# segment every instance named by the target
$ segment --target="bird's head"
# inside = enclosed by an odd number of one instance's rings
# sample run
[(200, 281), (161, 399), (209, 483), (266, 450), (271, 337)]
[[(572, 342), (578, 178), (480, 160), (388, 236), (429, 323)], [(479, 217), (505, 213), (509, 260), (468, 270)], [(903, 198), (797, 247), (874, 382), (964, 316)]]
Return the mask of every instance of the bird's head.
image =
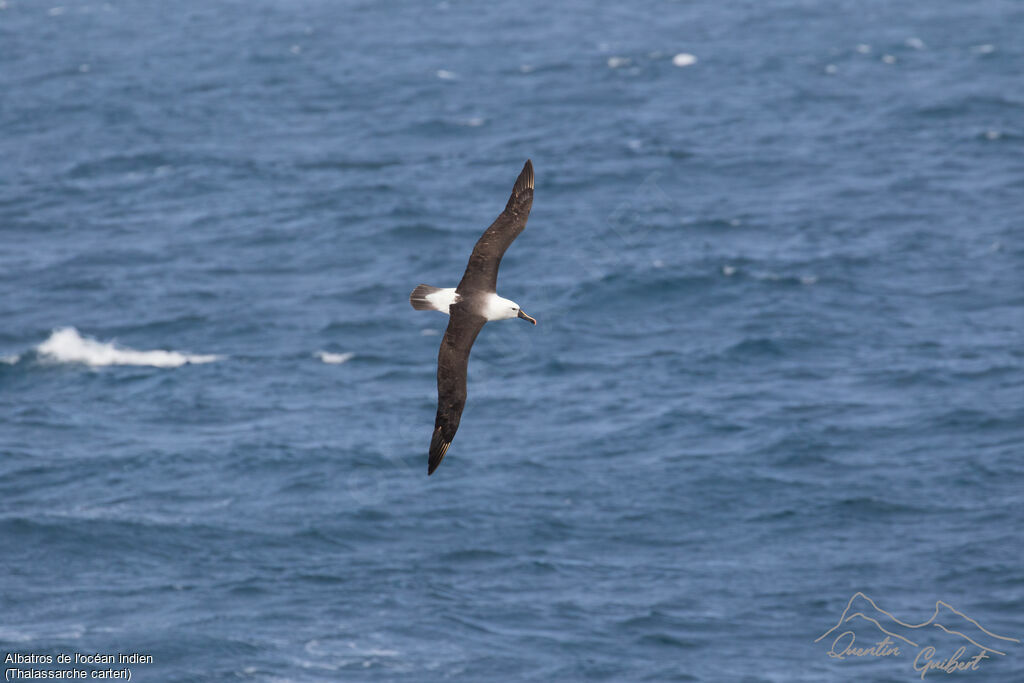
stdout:
[(511, 306), (511, 315), (508, 317), (516, 317), (521, 318), (528, 321), (534, 325), (538, 324), (537, 323), (536, 319), (535, 319), (524, 312), (519, 306), (519, 305), (513, 302)]

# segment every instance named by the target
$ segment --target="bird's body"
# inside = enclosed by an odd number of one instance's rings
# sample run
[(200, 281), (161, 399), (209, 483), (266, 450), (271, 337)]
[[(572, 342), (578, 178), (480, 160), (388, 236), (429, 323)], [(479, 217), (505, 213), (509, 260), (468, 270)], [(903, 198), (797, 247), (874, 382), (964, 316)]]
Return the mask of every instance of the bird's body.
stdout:
[[(457, 288), (431, 288), (426, 285), (420, 285), (410, 298), (416, 310), (436, 310), (450, 316), (450, 306), (463, 300), (462, 296), (457, 293)], [(476, 296), (471, 295), (468, 299), (474, 303), (469, 308), (486, 318), (488, 322), (518, 317), (519, 306), (515, 302), (501, 297), (495, 293), (477, 293)], [(423, 292), (430, 289), (434, 291), (417, 296), (417, 291)]]
[(533, 199), (534, 179), (532, 163), (528, 160), (517, 180), (505, 209), (476, 243), (463, 277), (456, 288), (440, 288), (421, 284), (410, 294), (410, 302), (416, 310), (436, 310), (448, 314), (450, 318), (438, 355), (438, 407), (428, 460), (428, 476), (440, 465), (457, 431), (465, 403), (469, 352), (485, 322), (520, 317), (536, 325), (536, 320), (525, 314), (515, 302), (496, 295), (497, 272), (504, 252), (525, 227)]

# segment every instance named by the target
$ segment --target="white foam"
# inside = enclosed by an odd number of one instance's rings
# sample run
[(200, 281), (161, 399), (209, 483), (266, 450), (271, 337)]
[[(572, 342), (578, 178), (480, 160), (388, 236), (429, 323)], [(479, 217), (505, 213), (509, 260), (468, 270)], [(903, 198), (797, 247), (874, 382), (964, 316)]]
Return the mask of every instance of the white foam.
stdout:
[(838, 73), (838, 67), (834, 64), (828, 64), (825, 68), (825, 73), (832, 75)]
[(895, 56), (887, 54), (882, 57), (882, 61), (887, 64), (893, 64), (897, 61)]
[(910, 37), (905, 40), (905, 44), (909, 47), (919, 50), (925, 49), (926, 45), (923, 40), (917, 37)]
[(81, 363), (92, 366), (131, 365), (129, 366), (176, 367), (190, 363), (196, 364), (217, 361), (221, 356), (211, 355), (195, 355), (163, 350), (140, 351), (128, 348), (122, 348), (111, 342), (102, 342), (81, 336), (74, 327), (56, 329), (47, 340), (38, 346), (36, 350), (44, 359), (67, 363)]
[(314, 355), (326, 364), (343, 364), (354, 357), (355, 353), (351, 352), (341, 353), (333, 353), (325, 351), (317, 351)]
[(729, 265), (723, 265), (722, 270), (723, 275), (727, 277), (734, 275), (737, 271), (736, 267)]
[(440, 79), (445, 80), (453, 80), (456, 78), (456, 74), (452, 71), (441, 69), (436, 72), (436, 76)]
[(697, 63), (697, 58), (695, 55), (688, 53), (679, 53), (674, 56), (672, 60), (673, 64), (678, 67), (686, 67)]
[(608, 59), (607, 62), (608, 67), (613, 69), (622, 67), (627, 66), (631, 63), (631, 59), (627, 57), (623, 57), (613, 56)]
[(4, 364), (13, 365), (17, 363), (20, 359), (20, 355), (13, 355), (9, 356), (0, 356), (0, 363)]
[(871, 46), (867, 44), (858, 44), (856, 47), (857, 52), (863, 54), (869, 54), (872, 50)]

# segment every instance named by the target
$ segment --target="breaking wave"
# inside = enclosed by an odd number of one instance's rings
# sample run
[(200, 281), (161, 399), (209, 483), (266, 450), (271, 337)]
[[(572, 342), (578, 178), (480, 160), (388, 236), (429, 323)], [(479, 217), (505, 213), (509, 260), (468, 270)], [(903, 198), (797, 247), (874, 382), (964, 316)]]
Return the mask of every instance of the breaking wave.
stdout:
[(216, 355), (205, 355), (187, 354), (175, 351), (159, 350), (142, 351), (119, 346), (112, 342), (103, 342), (83, 336), (73, 327), (55, 329), (50, 337), (36, 348), (40, 359), (64, 363), (80, 363), (92, 366), (105, 366), (118, 365), (159, 367), (164, 368), (177, 367), (187, 364), (209, 363), (221, 359)]
[(317, 351), (314, 355), (326, 364), (342, 364), (353, 358), (355, 354), (351, 352), (341, 353), (333, 353), (325, 351)]

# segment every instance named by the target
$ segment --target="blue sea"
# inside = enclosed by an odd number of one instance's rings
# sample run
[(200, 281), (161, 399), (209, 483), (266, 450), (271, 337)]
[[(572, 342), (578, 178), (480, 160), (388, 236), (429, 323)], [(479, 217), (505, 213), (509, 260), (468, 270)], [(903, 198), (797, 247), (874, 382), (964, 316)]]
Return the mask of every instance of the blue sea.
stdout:
[[(21, 671), (127, 670), (135, 681), (591, 681), (1024, 681), (1024, 4), (1011, 0), (892, 2), (869, 0), (518, 2), (0, 0), (0, 654), (9, 681)], [(436, 355), (447, 318), (410, 308), (408, 294), (418, 283), (455, 287), (476, 238), (500, 212), (527, 157), (537, 170), (530, 223), (504, 257), (498, 291), (539, 320), (489, 323), (472, 349), (467, 408), (452, 448), (434, 476), (425, 473), (436, 404)], [(135, 654), (153, 661), (106, 664), (103, 657)]]

